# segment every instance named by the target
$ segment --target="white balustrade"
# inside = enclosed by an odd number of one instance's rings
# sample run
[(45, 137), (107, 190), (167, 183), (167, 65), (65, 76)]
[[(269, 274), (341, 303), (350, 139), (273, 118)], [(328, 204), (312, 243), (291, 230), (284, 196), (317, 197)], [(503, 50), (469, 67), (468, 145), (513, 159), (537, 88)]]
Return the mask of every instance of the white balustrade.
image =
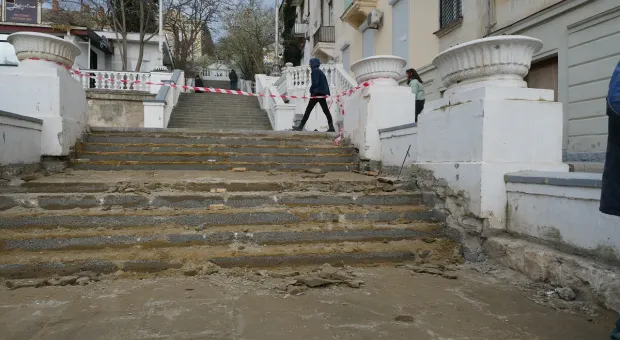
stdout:
[(81, 74), (73, 74), (74, 79), (78, 80), (82, 84), (83, 88), (88, 89), (122, 90), (141, 91), (150, 91), (150, 85), (145, 83), (150, 81), (151, 77), (150, 73), (146, 72), (111, 71), (91, 70), (80, 70)]

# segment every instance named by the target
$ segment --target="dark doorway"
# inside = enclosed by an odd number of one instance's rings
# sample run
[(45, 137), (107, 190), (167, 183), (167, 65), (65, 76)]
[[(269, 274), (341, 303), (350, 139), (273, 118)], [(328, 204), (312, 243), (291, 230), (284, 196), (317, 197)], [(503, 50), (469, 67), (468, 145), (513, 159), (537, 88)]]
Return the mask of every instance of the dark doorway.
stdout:
[[(90, 51), (90, 55), (89, 68), (92, 70), (97, 70), (98, 68), (98, 56), (96, 52), (91, 49)], [(89, 82), (90, 88), (95, 88), (96, 84), (95, 79), (91, 78)], [(91, 73), (91, 77), (95, 75)]]
[(537, 88), (554, 90), (554, 100), (558, 102), (558, 56), (553, 57), (536, 62), (533, 61), (528, 75), (524, 78), (530, 88)]

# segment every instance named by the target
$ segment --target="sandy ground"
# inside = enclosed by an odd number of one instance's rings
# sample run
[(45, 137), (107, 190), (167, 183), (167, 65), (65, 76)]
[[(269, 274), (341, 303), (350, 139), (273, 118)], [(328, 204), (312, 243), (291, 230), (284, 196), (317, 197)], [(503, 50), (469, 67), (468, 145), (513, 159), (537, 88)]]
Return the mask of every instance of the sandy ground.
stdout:
[(347, 270), (366, 283), (358, 290), (344, 285), (310, 289), (298, 296), (281, 293), (275, 287), (290, 279), (274, 278), (264, 271), (238, 269), (226, 270), (207, 276), (152, 276), (136, 277), (114, 276), (86, 286), (27, 288), (12, 290), (0, 288), (0, 332), (2, 339), (48, 339), (52, 340), (87, 339), (249, 339), (267, 340), (316, 339), (391, 339), (441, 340), (456, 339), (522, 339), (533, 340), (608, 339), (616, 315), (584, 301), (579, 293), (577, 300), (569, 303), (545, 294), (549, 287), (532, 283), (515, 273), (495, 267), (465, 266), (458, 271), (458, 279), (452, 280), (427, 274), (416, 274), (403, 267), (384, 266), (380, 267), (352, 267)]

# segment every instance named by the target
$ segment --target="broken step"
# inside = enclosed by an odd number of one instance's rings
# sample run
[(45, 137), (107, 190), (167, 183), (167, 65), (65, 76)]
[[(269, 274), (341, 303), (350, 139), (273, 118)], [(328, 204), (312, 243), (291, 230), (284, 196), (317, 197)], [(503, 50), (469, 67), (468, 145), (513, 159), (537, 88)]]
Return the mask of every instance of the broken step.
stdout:
[(324, 244), (296, 244), (246, 247), (214, 246), (197, 246), (176, 248), (138, 249), (108, 249), (102, 250), (19, 252), (0, 255), (0, 277), (13, 278), (24, 278), (47, 277), (54, 275), (67, 275), (82, 271), (89, 271), (106, 274), (121, 270), (131, 272), (157, 272), (169, 269), (179, 269), (186, 264), (205, 264), (210, 261), (224, 267), (266, 267), (307, 265), (329, 263), (334, 265), (351, 264), (367, 264), (393, 262), (399, 263), (416, 259), (423, 252), (429, 254), (426, 260), (449, 262), (459, 261), (456, 242), (446, 239), (441, 239), (429, 245), (419, 240), (406, 240), (386, 242), (347, 242)]
[(102, 208), (109, 209), (113, 207), (132, 208), (147, 208), (151, 209), (164, 208), (195, 209), (204, 209), (212, 205), (223, 205), (230, 208), (249, 208), (265, 206), (307, 206), (328, 205), (332, 206), (365, 205), (418, 205), (423, 203), (421, 194), (399, 192), (370, 194), (298, 193), (259, 192), (255, 193), (228, 193), (225, 188), (213, 188), (212, 191), (222, 191), (222, 193), (195, 193), (187, 194), (172, 192), (154, 192), (138, 186), (125, 188), (121, 187), (112, 187), (120, 193), (80, 194), (75, 193), (59, 194), (22, 194), (0, 195), (0, 211), (16, 207), (46, 210), (56, 210)]
[(22, 229), (35, 228), (50, 229), (59, 227), (68, 228), (101, 227), (106, 228), (167, 225), (198, 226), (203, 224), (212, 225), (288, 224), (319, 222), (346, 223), (367, 222), (404, 222), (427, 221), (432, 222), (439, 221), (440, 217), (435, 211), (425, 206), (372, 206), (350, 207), (327, 207), (321, 206), (310, 208), (299, 207), (289, 208), (271, 208), (208, 210), (197, 209), (187, 210), (167, 210), (163, 209), (149, 210), (129, 210), (91, 211), (56, 211), (17, 213), (3, 213), (0, 229)]

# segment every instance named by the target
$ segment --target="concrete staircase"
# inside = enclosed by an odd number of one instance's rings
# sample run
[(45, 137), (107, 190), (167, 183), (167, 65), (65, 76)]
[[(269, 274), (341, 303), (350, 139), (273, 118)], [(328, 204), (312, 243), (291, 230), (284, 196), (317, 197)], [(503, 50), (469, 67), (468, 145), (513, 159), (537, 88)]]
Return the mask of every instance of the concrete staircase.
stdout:
[[(437, 214), (427, 206), (429, 195), (409, 190), (389, 181), (347, 171), (355, 167), (352, 148), (332, 146), (329, 134), (245, 132), (241, 134), (184, 132), (115, 132), (107, 130), (90, 133), (77, 155), (91, 161), (78, 161), (65, 173), (0, 183), (0, 276), (22, 278), (62, 275), (87, 270), (106, 274), (121, 270), (133, 272), (171, 271), (205, 266), (209, 261), (223, 267), (247, 266), (262, 267), (287, 265), (399, 262), (420, 259), (445, 262), (459, 260), (456, 244), (445, 238)], [(250, 169), (270, 171), (228, 171), (241, 166)], [(119, 171), (89, 171), (85, 169), (112, 170)]]
[[(209, 93), (181, 93), (178, 104), (173, 110), (168, 127), (171, 128), (189, 128), (209, 130), (273, 130), (266, 112), (260, 108), (259, 104), (256, 98), (247, 96)], [(208, 87), (229, 89), (230, 83), (223, 81), (205, 81), (204, 86)]]

